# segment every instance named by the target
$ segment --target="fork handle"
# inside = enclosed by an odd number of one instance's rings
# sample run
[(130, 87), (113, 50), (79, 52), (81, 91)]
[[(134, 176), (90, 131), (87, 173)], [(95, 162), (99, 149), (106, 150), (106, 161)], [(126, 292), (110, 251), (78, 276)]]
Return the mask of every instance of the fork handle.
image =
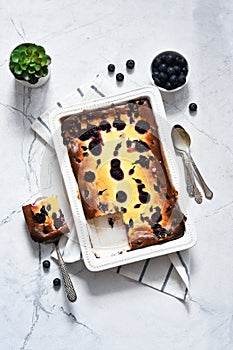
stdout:
[(203, 190), (205, 194), (205, 197), (208, 199), (212, 199), (213, 195), (213, 192), (210, 190), (202, 176), (194, 161), (192, 157), (190, 155), (191, 162), (194, 169), (198, 177)]
[(68, 300), (71, 302), (75, 302), (77, 298), (77, 296), (71, 280), (68, 272), (67, 267), (62, 257), (59, 249), (57, 245), (55, 246), (58, 259), (58, 262), (62, 276), (66, 292)]

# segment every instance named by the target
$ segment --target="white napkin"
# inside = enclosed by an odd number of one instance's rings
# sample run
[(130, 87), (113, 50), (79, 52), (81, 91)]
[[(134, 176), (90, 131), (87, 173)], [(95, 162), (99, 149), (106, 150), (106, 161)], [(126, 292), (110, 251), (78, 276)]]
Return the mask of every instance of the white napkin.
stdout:
[[(117, 267), (114, 271), (122, 275), (140, 282), (155, 289), (185, 301), (190, 294), (189, 258), (189, 253), (186, 249), (185, 251), (174, 253), (159, 257), (149, 259)], [(97, 75), (91, 82), (79, 87), (69, 96), (57, 102), (57, 105), (48, 110), (35, 121), (32, 125), (32, 129), (45, 141), (50, 145), (50, 151), (53, 146), (52, 137), (48, 121), (49, 115), (52, 111), (77, 104), (77, 103), (99, 98), (127, 89), (138, 87), (136, 83), (128, 79), (129, 87), (125, 83), (121, 89), (118, 84), (117, 86), (114, 77), (105, 78), (101, 75)], [(82, 257), (76, 232), (73, 226), (69, 237), (63, 237), (59, 243), (62, 250), (63, 248), (63, 258), (67, 263), (71, 263), (80, 260)]]

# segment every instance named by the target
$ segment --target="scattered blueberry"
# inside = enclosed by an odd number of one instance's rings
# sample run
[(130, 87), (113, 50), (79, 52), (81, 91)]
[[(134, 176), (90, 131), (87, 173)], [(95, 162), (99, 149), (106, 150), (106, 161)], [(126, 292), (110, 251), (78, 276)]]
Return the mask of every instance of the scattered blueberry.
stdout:
[(44, 260), (43, 262), (43, 266), (46, 270), (47, 269), (50, 267), (50, 261), (48, 260)]
[(189, 106), (189, 110), (193, 112), (196, 111), (197, 111), (197, 104), (195, 103), (190, 103)]
[(115, 71), (115, 65), (113, 64), (109, 64), (108, 67), (108, 71), (112, 73)]
[(122, 82), (124, 79), (124, 75), (122, 73), (118, 73), (117, 75), (116, 73), (116, 79), (118, 82)]
[(135, 65), (135, 64), (134, 60), (130, 59), (128, 61), (127, 59), (126, 66), (128, 69), (133, 69)]
[(55, 278), (53, 281), (53, 285), (56, 287), (59, 287), (61, 284), (61, 280), (59, 278)]

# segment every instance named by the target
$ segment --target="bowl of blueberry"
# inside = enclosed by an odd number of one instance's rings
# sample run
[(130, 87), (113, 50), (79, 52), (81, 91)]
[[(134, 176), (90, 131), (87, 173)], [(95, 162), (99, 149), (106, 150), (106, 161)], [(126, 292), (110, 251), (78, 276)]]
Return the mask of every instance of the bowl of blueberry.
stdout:
[(170, 50), (162, 52), (156, 56), (154, 58), (151, 64), (150, 69), (150, 73), (153, 83), (158, 87), (160, 91), (165, 92), (172, 92), (177, 91), (184, 87), (187, 83), (189, 78), (190, 72), (190, 68), (188, 63), (185, 57), (181, 54), (175, 51)]

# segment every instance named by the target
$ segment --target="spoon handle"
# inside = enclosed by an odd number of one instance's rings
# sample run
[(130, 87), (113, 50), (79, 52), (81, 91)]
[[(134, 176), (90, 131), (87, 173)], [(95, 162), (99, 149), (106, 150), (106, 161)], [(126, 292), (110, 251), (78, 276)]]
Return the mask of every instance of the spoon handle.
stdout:
[(205, 197), (208, 199), (212, 199), (213, 195), (213, 193), (209, 188), (203, 178), (192, 157), (190, 155), (191, 162), (194, 169), (198, 177), (203, 190), (205, 194)]
[(185, 164), (187, 171), (189, 175), (190, 180), (193, 187), (195, 201), (199, 204), (203, 203), (202, 202), (202, 196), (196, 184), (191, 165), (191, 160), (189, 154), (183, 153), (184, 164)]
[(58, 262), (62, 276), (66, 292), (68, 300), (71, 302), (72, 302), (76, 301), (77, 297), (76, 293), (71, 280), (68, 272), (67, 267), (62, 257), (59, 249), (57, 245), (55, 246), (58, 259)]
[(180, 152), (183, 162), (184, 166), (184, 170), (186, 186), (187, 192), (190, 197), (194, 197), (194, 187), (191, 180), (190, 175), (190, 171), (189, 167), (186, 162), (185, 157), (183, 151), (181, 154)]

